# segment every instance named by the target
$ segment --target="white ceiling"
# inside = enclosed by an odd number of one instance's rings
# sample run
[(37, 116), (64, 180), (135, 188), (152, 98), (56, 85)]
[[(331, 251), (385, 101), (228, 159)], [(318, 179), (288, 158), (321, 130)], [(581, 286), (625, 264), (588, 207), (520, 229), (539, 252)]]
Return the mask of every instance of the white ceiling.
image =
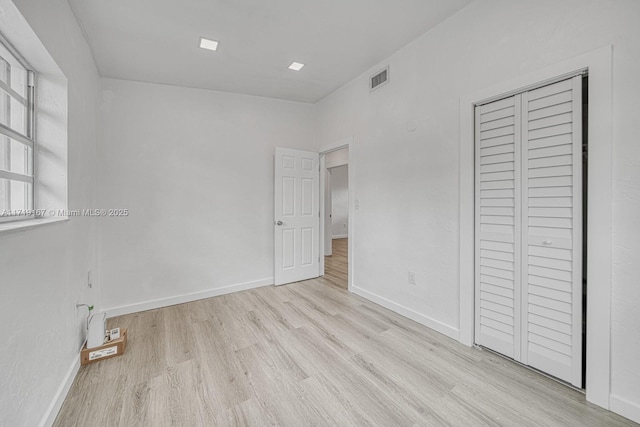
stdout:
[[(72, 7), (87, 37), (101, 75), (107, 77), (234, 92), (306, 102), (316, 102), (357, 76), (473, 1), (471, 0), (69, 0)], [(201, 36), (221, 41), (217, 52), (200, 49), (198, 45)], [(295, 60), (306, 66), (299, 73), (286, 68)]]

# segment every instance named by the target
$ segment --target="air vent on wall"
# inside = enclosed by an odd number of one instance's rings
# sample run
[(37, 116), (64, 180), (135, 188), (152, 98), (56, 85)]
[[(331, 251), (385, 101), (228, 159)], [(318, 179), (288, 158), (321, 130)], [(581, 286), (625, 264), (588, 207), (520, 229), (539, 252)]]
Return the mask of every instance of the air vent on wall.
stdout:
[(387, 83), (389, 80), (389, 67), (387, 67), (374, 75), (370, 77), (370, 91), (372, 91)]

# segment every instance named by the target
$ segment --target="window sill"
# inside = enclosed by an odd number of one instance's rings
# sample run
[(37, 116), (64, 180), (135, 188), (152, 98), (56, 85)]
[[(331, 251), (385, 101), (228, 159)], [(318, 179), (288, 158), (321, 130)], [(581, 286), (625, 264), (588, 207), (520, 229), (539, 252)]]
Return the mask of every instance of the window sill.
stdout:
[(0, 235), (12, 232), (23, 231), (45, 225), (54, 223), (63, 222), (69, 221), (69, 217), (55, 217), (53, 218), (46, 218), (32, 219), (20, 221), (16, 221), (7, 223), (0, 223)]

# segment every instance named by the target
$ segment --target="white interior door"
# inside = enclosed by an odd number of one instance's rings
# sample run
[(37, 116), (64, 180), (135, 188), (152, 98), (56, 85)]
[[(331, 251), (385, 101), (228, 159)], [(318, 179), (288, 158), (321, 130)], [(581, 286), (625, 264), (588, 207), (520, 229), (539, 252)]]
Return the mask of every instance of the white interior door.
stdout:
[(577, 386), (582, 385), (582, 101), (582, 76), (566, 80), (476, 107), (476, 342)]
[(319, 157), (318, 153), (276, 147), (274, 200), (275, 212), (274, 222), (275, 268), (274, 278), (276, 286), (283, 284), (319, 277), (319, 221), (320, 217), (319, 204)]

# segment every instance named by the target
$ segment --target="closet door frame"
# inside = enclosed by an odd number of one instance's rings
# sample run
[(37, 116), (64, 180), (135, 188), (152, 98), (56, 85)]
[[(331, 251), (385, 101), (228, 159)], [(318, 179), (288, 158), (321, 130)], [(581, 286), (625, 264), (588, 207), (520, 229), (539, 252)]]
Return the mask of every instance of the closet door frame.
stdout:
[(589, 89), (590, 103), (588, 119), (590, 142), (590, 158), (588, 182), (588, 245), (589, 251), (587, 301), (586, 394), (587, 400), (606, 409), (610, 408), (610, 392), (611, 286), (612, 172), (611, 158), (612, 144), (612, 49), (610, 45), (531, 73), (461, 97), (460, 112), (460, 251), (460, 307), (459, 342), (469, 346), (474, 345), (475, 318), (475, 273), (474, 269), (475, 251), (475, 185), (474, 114), (475, 106), (573, 76), (582, 71), (589, 72)]

